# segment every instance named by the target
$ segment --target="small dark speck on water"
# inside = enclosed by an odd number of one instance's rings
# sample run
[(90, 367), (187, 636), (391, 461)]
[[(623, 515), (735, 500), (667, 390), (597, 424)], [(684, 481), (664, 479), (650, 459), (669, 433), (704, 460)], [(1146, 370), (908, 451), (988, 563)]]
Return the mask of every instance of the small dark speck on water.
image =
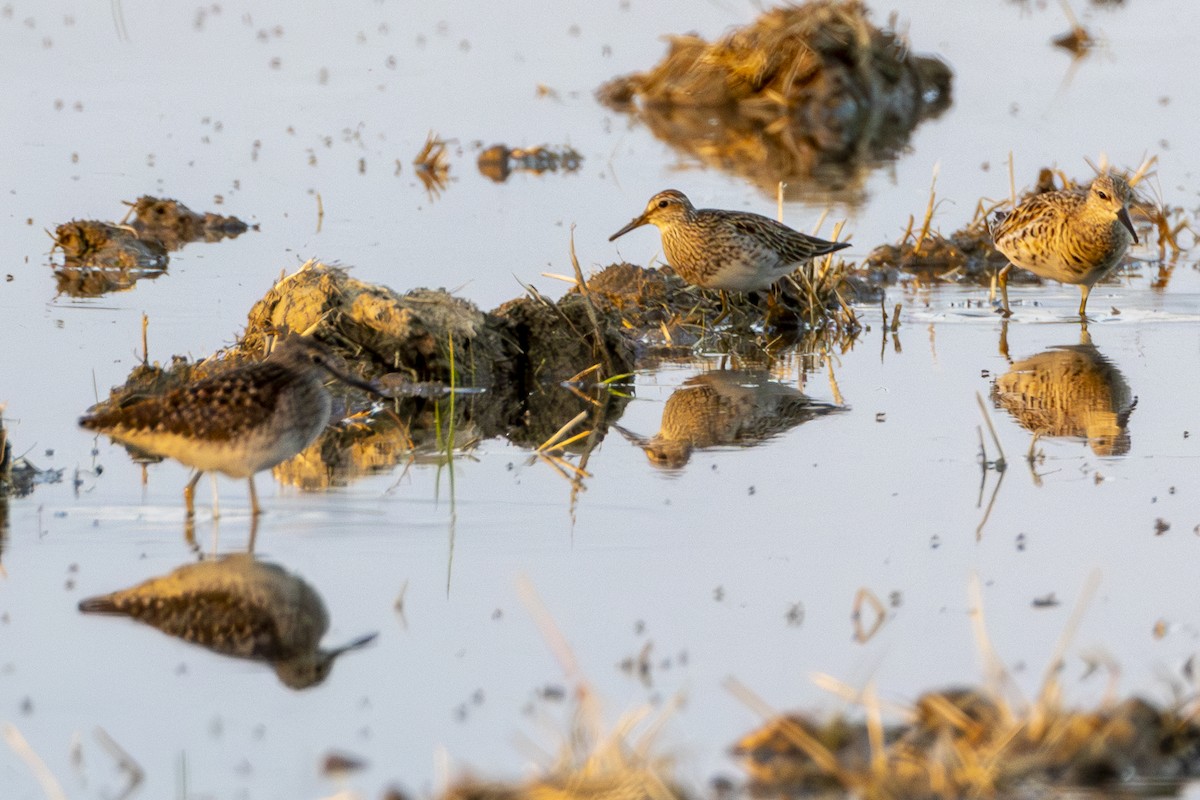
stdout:
[(877, 412), (875, 416), (875, 421), (878, 423), (882, 423), (886, 421), (886, 412)]
[(903, 597), (901, 591), (895, 590), (889, 593), (889, 605), (893, 608), (900, 608), (903, 603)]
[(499, 620), (503, 617), (503, 613), (502, 609), (498, 608), (492, 612), (491, 618), (494, 620)]
[[(718, 586), (713, 591), (713, 599), (718, 602), (723, 601), (725, 594), (723, 586)], [(1200, 535), (1200, 525), (1197, 525), (1197, 530), (1196, 528), (1197, 535)]]
[(796, 602), (791, 605), (786, 613), (785, 618), (788, 625), (794, 627), (798, 627), (802, 625), (804, 620), (805, 614), (804, 605), (800, 602)]
[(756, 492), (755, 488), (752, 484), (748, 489), (748, 495), (753, 496)]
[(931, 549), (936, 549), (940, 547), (941, 541), (939, 536), (935, 534), (931, 537), (930, 541), (930, 545)]
[(1023, 552), (1026, 548), (1026, 536), (1024, 533), (1020, 533), (1016, 538), (1016, 544), (1017, 550)]
[(646, 628), (645, 622), (641, 620), (637, 620), (634, 625), (634, 629), (635, 635), (644, 635)]
[(1155, 535), (1160, 536), (1167, 532), (1170, 528), (1170, 523), (1161, 518), (1157, 518), (1155, 522), (1154, 529)]
[(1035, 598), (1032, 602), (1032, 606), (1035, 608), (1052, 608), (1060, 605), (1060, 602), (1055, 595), (1056, 594), (1052, 592), (1043, 597)]

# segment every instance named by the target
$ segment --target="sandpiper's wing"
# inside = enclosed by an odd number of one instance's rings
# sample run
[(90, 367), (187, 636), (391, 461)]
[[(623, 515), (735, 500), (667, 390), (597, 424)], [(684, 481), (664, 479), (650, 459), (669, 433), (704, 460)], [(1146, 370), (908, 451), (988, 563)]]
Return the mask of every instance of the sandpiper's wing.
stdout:
[(1026, 199), (1015, 209), (1009, 212), (996, 212), (990, 227), (994, 242), (999, 246), (1002, 239), (1013, 237), (1023, 238), (1027, 236), (1042, 237), (1050, 227), (1063, 224), (1069, 215), (1086, 201), (1086, 195), (1070, 191), (1055, 191), (1034, 195)]
[(294, 370), (273, 361), (267, 361), (239, 367), (171, 391), (164, 395), (143, 398), (127, 405), (104, 408), (79, 420), (81, 427), (113, 435), (126, 431), (176, 434), (216, 441), (235, 439), (247, 430), (258, 427), (274, 414), (284, 388), (297, 377)]
[(850, 246), (850, 242), (834, 242), (804, 234), (768, 217), (751, 213), (729, 212), (729, 222), (744, 235), (758, 239), (780, 254), (783, 259), (790, 263), (799, 263), (817, 256), (837, 251)]

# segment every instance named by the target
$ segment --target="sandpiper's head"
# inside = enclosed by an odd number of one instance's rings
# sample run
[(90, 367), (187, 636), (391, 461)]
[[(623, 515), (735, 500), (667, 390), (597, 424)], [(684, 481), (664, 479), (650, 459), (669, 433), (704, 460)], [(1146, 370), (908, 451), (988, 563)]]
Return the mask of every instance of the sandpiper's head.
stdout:
[(363, 647), (374, 640), (378, 634), (371, 633), (333, 650), (319, 650), (298, 654), (289, 659), (276, 661), (272, 664), (280, 681), (290, 689), (303, 690), (322, 683), (330, 674), (335, 660), (343, 653)]
[(1091, 184), (1088, 196), (1088, 205), (1104, 213), (1114, 215), (1131, 235), (1134, 242), (1138, 243), (1138, 238), (1128, 212), (1127, 205), (1134, 195), (1128, 183), (1121, 177), (1109, 174), (1102, 174), (1095, 178)]
[(314, 367), (336, 378), (342, 382), (376, 395), (379, 391), (369, 384), (346, 372), (331, 349), (322, 342), (310, 336), (290, 335), (276, 345), (269, 358), (289, 365), (296, 369), (305, 370)]
[(612, 241), (630, 231), (645, 224), (653, 224), (661, 228), (683, 221), (694, 211), (694, 207), (683, 193), (673, 189), (669, 189), (658, 193), (651, 198), (642, 214), (611, 236), (608, 240)]

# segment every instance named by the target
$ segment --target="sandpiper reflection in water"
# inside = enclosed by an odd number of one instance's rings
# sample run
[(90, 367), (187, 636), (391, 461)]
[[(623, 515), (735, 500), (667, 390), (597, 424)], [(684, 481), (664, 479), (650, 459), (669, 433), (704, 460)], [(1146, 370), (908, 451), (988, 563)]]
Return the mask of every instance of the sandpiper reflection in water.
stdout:
[(639, 436), (619, 427), (620, 432), (644, 450), (651, 464), (657, 467), (677, 469), (687, 464), (694, 450), (723, 446), (750, 447), (760, 444), (796, 426), (815, 418), (843, 410), (844, 407), (815, 401), (793, 386), (773, 381), (768, 372), (755, 370), (715, 370), (690, 378), (671, 394), (664, 406), (659, 432), (649, 438)]
[(331, 650), (320, 649), (320, 641), (330, 624), (324, 602), (310, 585), (277, 565), (258, 561), (248, 554), (236, 554), (182, 566), (166, 575), (123, 590), (82, 600), (78, 605), (81, 612), (129, 616), (180, 639), (200, 645), (219, 654), (271, 663), (280, 681), (292, 689), (304, 689), (326, 680), (338, 655), (367, 644), (376, 637), (373, 633)]
[(1080, 344), (1055, 347), (1014, 363), (1008, 372), (995, 379), (992, 394), (995, 405), (1005, 409), (1023, 427), (1038, 436), (1083, 438), (1098, 456), (1122, 456), (1130, 450), (1130, 438), (1127, 428), (1129, 418), (1137, 402), (1120, 370), (1102, 355), (1084, 332)]

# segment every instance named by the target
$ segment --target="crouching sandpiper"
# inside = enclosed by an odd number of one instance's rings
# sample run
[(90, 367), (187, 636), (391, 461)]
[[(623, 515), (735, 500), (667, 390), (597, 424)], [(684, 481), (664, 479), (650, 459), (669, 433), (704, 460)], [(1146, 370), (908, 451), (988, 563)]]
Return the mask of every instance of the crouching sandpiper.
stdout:
[(1004, 315), (1010, 315), (1007, 294), (1007, 274), (1013, 265), (1026, 269), (1042, 277), (1065, 283), (1079, 285), (1081, 293), (1079, 317), (1086, 322), (1086, 306), (1091, 288), (1120, 263), (1131, 244), (1138, 241), (1127, 207), (1133, 192), (1125, 180), (1115, 175), (1103, 174), (1094, 179), (1089, 188), (1046, 192), (1029, 197), (1012, 212), (997, 212), (990, 224), (995, 247), (1011, 262), (1000, 271), (998, 278), (1002, 294)]

